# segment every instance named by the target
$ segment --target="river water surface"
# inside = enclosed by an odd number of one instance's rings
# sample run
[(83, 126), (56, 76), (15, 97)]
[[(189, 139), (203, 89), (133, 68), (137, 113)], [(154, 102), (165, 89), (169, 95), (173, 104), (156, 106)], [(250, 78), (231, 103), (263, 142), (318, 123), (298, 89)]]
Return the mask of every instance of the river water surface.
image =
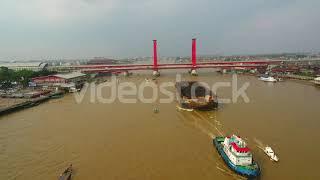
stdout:
[[(229, 135), (236, 133), (245, 139), (253, 152), (254, 158), (260, 165), (262, 169), (261, 179), (320, 179), (318, 170), (320, 159), (320, 145), (318, 141), (320, 137), (319, 109), (320, 105), (320, 88), (300, 82), (288, 81), (272, 84), (259, 81), (256, 77), (238, 75), (238, 89), (246, 82), (251, 83), (246, 92), (251, 102), (245, 103), (240, 96), (237, 103), (226, 104), (220, 105), (219, 110), (208, 112), (195, 111), (191, 112), (177, 110), (175, 102), (163, 104), (158, 102), (149, 104), (139, 102), (134, 104), (125, 104), (118, 101), (108, 104), (90, 102), (89, 90), (81, 104), (77, 104), (73, 95), (68, 95), (61, 99), (52, 100), (39, 106), (14, 113), (0, 118), (0, 180), (37, 180), (55, 180), (68, 164), (72, 163), (75, 169), (74, 180), (105, 179), (140, 179), (162, 180), (167, 179), (198, 179), (205, 180), (220, 179), (224, 180), (233, 179), (245, 179), (240, 176), (236, 175), (227, 168), (212, 145), (212, 138), (219, 135)], [(232, 82), (232, 76), (209, 73), (204, 73), (194, 78), (184, 73), (183, 78), (207, 82), (211, 85), (216, 82)], [(271, 162), (259, 147), (269, 145), (274, 148), (280, 159), (279, 163)], [(135, 75), (130, 77), (121, 77), (120, 82), (127, 81), (138, 84), (145, 83), (145, 75)], [(218, 89), (218, 97), (223, 98), (232, 98), (231, 89), (226, 87)], [(175, 82), (175, 74), (164, 74), (157, 80), (158, 84), (168, 81)], [(146, 87), (145, 92), (146, 97), (151, 96), (151, 90)], [(159, 109), (159, 113), (154, 113), (154, 107)], [(174, 92), (174, 86), (167, 90)]]

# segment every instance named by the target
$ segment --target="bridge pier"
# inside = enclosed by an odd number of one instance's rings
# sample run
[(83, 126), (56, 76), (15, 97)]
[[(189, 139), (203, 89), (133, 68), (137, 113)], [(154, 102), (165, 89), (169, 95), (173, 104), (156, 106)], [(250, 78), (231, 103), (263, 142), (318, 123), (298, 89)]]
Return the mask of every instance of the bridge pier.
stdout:
[(123, 76), (127, 77), (128, 75), (129, 77), (129, 71), (123, 71)]
[(225, 74), (227, 73), (227, 69), (222, 69), (222, 73)]
[(196, 70), (197, 69), (192, 69), (190, 72), (191, 75), (193, 76), (197, 76), (198, 74)]
[(160, 76), (160, 72), (158, 70), (154, 70), (153, 72), (153, 76), (158, 77)]

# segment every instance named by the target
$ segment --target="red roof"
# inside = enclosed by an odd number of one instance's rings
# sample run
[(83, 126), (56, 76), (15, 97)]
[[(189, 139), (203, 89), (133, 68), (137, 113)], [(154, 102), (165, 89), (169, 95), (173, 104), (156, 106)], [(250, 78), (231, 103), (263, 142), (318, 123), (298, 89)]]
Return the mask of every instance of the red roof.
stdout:
[(247, 147), (242, 148), (237, 145), (236, 143), (232, 142), (231, 144), (234, 149), (238, 152), (246, 153), (250, 151), (251, 150)]

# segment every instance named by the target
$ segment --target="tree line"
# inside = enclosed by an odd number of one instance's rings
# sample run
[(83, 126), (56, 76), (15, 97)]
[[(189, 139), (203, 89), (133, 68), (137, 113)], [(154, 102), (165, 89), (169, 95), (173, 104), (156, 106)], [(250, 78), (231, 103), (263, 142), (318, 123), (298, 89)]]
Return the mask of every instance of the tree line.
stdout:
[(21, 85), (25, 87), (29, 85), (28, 84), (31, 80), (32, 78), (42, 76), (46, 76), (58, 73), (54, 71), (50, 71), (46, 69), (45, 69), (41, 71), (21, 70), (15, 71), (6, 67), (0, 67), (0, 88), (3, 89), (11, 88), (12, 87), (14, 82), (16, 82)]

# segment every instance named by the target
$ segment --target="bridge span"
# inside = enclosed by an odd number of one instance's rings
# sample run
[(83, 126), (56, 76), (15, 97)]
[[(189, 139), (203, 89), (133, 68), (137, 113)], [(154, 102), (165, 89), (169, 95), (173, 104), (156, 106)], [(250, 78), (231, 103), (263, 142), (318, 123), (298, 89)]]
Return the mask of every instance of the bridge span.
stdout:
[(252, 69), (263, 68), (267, 68), (268, 65), (273, 64), (278, 64), (282, 62), (277, 60), (266, 60), (244, 61), (223, 61), (201, 62), (197, 62), (196, 49), (196, 39), (192, 39), (192, 46), (191, 63), (170, 63), (160, 64), (158, 63), (157, 44), (157, 40), (153, 40), (153, 64), (132, 64), (110, 65), (84, 65), (68, 66), (60, 67), (65, 69), (74, 70), (78, 70), (82, 72), (88, 73), (111, 72), (111, 73), (116, 72), (124, 72), (142, 70), (152, 70), (154, 76), (160, 76), (159, 70), (170, 69), (188, 69), (192, 75), (196, 75), (197, 73), (196, 69), (209, 68), (229, 69), (236, 68)]

